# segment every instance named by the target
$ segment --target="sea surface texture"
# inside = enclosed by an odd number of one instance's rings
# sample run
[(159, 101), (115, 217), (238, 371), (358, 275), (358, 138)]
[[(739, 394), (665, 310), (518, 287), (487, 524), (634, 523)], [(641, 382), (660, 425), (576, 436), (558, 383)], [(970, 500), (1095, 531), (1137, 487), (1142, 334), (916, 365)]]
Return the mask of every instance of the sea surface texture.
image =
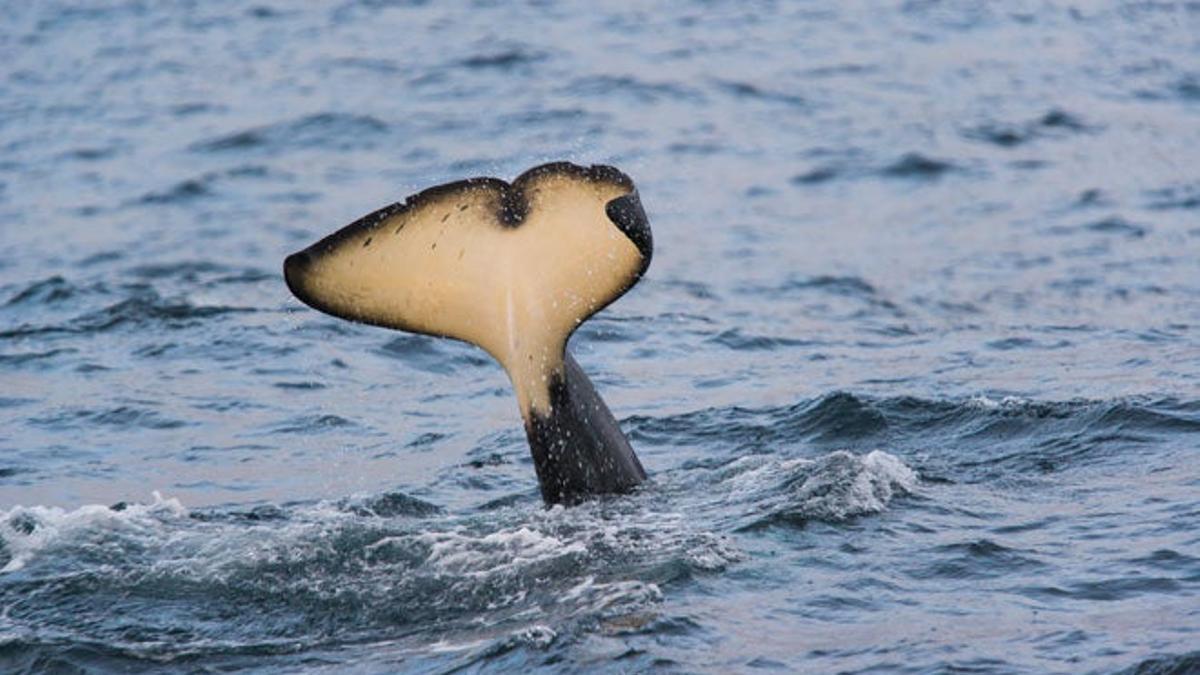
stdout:
[[(0, 3), (0, 672), (439, 672), (1196, 673), (1200, 668), (1200, 2), (909, 1), (905, 2), (295, 2), (44, 0)], [(567, 509), (543, 507), (512, 389), (502, 369), (474, 346), (343, 322), (302, 306), (281, 279), (282, 258), (361, 216), (431, 185), (479, 174), (508, 178), (549, 160), (614, 164), (635, 178), (655, 232), (655, 259), (642, 283), (575, 333), (570, 348), (611, 406), (652, 477), (637, 493)]]

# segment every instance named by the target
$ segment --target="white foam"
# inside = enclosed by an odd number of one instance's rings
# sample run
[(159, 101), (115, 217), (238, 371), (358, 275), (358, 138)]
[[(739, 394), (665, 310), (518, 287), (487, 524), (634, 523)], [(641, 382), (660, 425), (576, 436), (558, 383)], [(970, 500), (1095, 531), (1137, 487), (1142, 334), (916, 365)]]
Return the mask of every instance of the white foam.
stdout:
[(394, 624), (398, 617), (434, 612), (461, 625), (441, 648), (462, 649), (482, 632), (518, 639), (538, 649), (553, 643), (557, 636), (543, 628), (582, 617), (625, 615), (662, 600), (661, 588), (638, 578), (671, 579), (683, 566), (698, 571), (718, 570), (743, 556), (730, 541), (687, 513), (653, 509), (640, 499), (600, 500), (569, 509), (522, 505), (476, 514), (452, 514), (421, 520), (364, 517), (327, 502), (281, 509), (278, 518), (254, 519), (239, 513), (198, 513), (193, 519), (179, 501), (156, 495), (151, 503), (132, 505), (119, 512), (100, 505), (67, 510), (50, 507), (19, 507), (0, 514), (0, 558), (6, 572), (59, 575), (65, 565), (102, 585), (112, 596), (156, 594), (163, 588), (208, 589), (216, 604), (251, 593), (271, 611), (287, 612), (296, 597), (304, 598), (304, 611), (338, 613), (354, 609), (343, 620), (369, 630)]
[(548, 626), (540, 624), (536, 624), (519, 631), (517, 634), (518, 639), (527, 644), (538, 649), (545, 649), (550, 646), (557, 637), (557, 632)]
[(750, 516), (763, 513), (835, 521), (884, 511), (896, 494), (916, 491), (919, 482), (916, 473), (900, 459), (886, 452), (876, 450), (862, 456), (846, 451), (836, 451), (814, 459), (778, 459), (765, 456), (744, 457), (723, 467), (721, 481), (728, 489), (722, 500), (727, 503), (744, 503)]
[(586, 548), (581, 541), (566, 542), (554, 536), (522, 526), (514, 529), (502, 530), (481, 536), (456, 532), (427, 532), (414, 535), (417, 540), (427, 543), (430, 547), (430, 553), (426, 563), (439, 567), (442, 572), (476, 576), (487, 576), (530, 566), (538, 562), (570, 555), (586, 553)]
[(977, 395), (968, 400), (968, 405), (978, 409), (989, 410), (1005, 410), (1018, 409), (1029, 403), (1029, 399), (1013, 396), (1006, 396), (997, 401), (985, 395)]
[(187, 509), (175, 498), (163, 498), (159, 491), (153, 491), (153, 502), (146, 504), (131, 504), (119, 511), (103, 505), (86, 505), (74, 510), (43, 506), (17, 506), (0, 514), (0, 540), (11, 557), (0, 573), (14, 572), (23, 568), (38, 555), (60, 548), (96, 540), (112, 534), (140, 534), (159, 527), (167, 520), (187, 517)]
[(647, 604), (656, 603), (662, 601), (662, 593), (657, 584), (633, 580), (624, 580), (608, 582), (597, 582), (595, 575), (590, 575), (562, 594), (561, 601), (586, 608), (589, 613), (611, 614), (627, 612), (634, 608), (639, 608)]
[(860, 457), (846, 451), (834, 452), (815, 461), (810, 473), (793, 493), (795, 510), (801, 515), (828, 520), (841, 520), (851, 517), (884, 511), (895, 494), (914, 491), (918, 483), (916, 474), (898, 458), (888, 453), (877, 450)]

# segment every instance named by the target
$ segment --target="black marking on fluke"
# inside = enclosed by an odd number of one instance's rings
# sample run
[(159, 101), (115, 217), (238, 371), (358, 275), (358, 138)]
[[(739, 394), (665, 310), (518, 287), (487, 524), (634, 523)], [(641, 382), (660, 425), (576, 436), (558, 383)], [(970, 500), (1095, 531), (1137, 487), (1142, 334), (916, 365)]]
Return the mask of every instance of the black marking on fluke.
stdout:
[(543, 498), (547, 504), (559, 503), (575, 504), (595, 494), (628, 492), (646, 478), (644, 469), (614, 417), (595, 389), (592, 383), (570, 354), (565, 353), (563, 375), (555, 375), (550, 381), (551, 414), (544, 416), (535, 411), (525, 425)]
[[(645, 471), (613, 415), (565, 346), (576, 327), (631, 288), (647, 270), (654, 249), (650, 227), (632, 179), (615, 168), (601, 165), (583, 167), (561, 161), (532, 168), (510, 183), (491, 177), (473, 178), (430, 188), (355, 221), (285, 260), (284, 273), (289, 290), (310, 307), (348, 320), (467, 341), (485, 348), (507, 368), (519, 399), (542, 496), (547, 504), (575, 504), (593, 495), (627, 492), (646, 479)], [(498, 298), (493, 291), (515, 277), (537, 274), (544, 257), (559, 258), (556, 246), (568, 262), (551, 264), (548, 277), (565, 281), (562, 290), (522, 282), (517, 300)], [(489, 245), (507, 251), (513, 264), (482, 281), (478, 279), (479, 259), (496, 255)], [(535, 229), (522, 230), (546, 197), (554, 206), (540, 215)], [(508, 321), (497, 320), (496, 305), (508, 308)], [(567, 310), (560, 309), (562, 300), (575, 296), (578, 301)], [(514, 306), (530, 320), (513, 323)], [(437, 245), (445, 236), (454, 254)], [(515, 239), (501, 233), (505, 231), (529, 233)], [(611, 227), (625, 236), (613, 240)]]

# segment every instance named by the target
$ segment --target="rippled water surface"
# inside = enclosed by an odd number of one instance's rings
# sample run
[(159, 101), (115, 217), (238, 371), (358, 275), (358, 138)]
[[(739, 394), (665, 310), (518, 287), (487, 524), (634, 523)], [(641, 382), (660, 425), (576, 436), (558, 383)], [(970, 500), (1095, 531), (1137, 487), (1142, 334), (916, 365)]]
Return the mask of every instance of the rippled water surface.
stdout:
[[(1195, 672), (1200, 670), (1200, 7), (1197, 2), (1034, 2), (642, 3), (202, 2), (51, 1), (0, 6), (0, 671), (362, 671), (516, 670), (896, 672)], [(502, 369), (472, 346), (338, 322), (292, 300), (279, 275), (282, 257), (361, 215), (430, 185), (474, 174), (512, 178), (531, 165), (557, 159), (615, 164), (636, 179), (655, 232), (656, 257), (643, 283), (576, 333), (571, 348), (612, 406), (653, 478), (637, 493), (568, 509), (542, 507), (514, 399)]]

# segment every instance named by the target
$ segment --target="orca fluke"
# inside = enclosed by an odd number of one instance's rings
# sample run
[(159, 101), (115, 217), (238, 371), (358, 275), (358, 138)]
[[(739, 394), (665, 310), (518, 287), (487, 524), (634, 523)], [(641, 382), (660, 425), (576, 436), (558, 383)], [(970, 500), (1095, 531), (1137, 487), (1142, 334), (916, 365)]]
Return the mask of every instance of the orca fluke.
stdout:
[(586, 375), (566, 350), (568, 338), (580, 324), (630, 289), (646, 271), (652, 255), (652, 234), (632, 180), (612, 166), (583, 167), (563, 162), (534, 167), (510, 183), (494, 178), (474, 178), (431, 188), (368, 215), (284, 260), (284, 274), (289, 289), (308, 306), (344, 319), (417, 333), (456, 338), (482, 347), (506, 369), (518, 400), (544, 500), (548, 503), (574, 503), (595, 494), (627, 491), (645, 479), (645, 472), (616, 421)]

